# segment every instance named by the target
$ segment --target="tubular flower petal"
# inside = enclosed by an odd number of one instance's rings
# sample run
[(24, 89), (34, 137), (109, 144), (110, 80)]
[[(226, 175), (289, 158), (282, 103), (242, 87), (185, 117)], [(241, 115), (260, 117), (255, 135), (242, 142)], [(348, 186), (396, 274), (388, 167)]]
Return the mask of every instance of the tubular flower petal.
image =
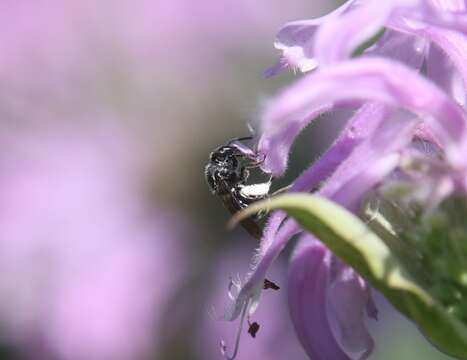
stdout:
[[(382, 2), (377, 0), (369, 0), (354, 9), (354, 11), (349, 11), (338, 18), (334, 17), (321, 26), (315, 37), (314, 46), (314, 52), (317, 62), (321, 65), (329, 64), (338, 61), (343, 60), (351, 56), (352, 52), (367, 41), (378, 34), (378, 32), (382, 30), (390, 16), (398, 10), (404, 8), (414, 6), (420, 1), (414, 0), (391, 0)], [(326, 46), (329, 42), (333, 46)]]
[(300, 239), (292, 257), (289, 270), (289, 309), (298, 337), (311, 359), (365, 359), (372, 351), (374, 344), (364, 324), (363, 315), (371, 299), (365, 283), (354, 271), (337, 260), (323, 244), (312, 236), (307, 234)]
[(350, 359), (340, 347), (333, 334), (326, 311), (322, 311), (326, 305), (327, 290), (330, 282), (332, 255), (327, 248), (315, 239), (308, 235), (301, 240), (291, 260), (289, 272), (289, 309), (299, 339), (310, 358), (318, 360), (334, 359), (339, 360), (346, 360)]
[[(259, 147), (260, 151), (268, 154), (265, 160), (263, 168), (267, 171), (271, 172), (275, 175), (280, 175), (285, 171), (290, 148), (295, 138), (306, 125), (321, 114), (333, 109), (337, 109), (337, 104), (330, 102), (324, 102), (313, 108), (314, 107), (310, 107), (309, 111), (301, 116), (301, 120), (295, 119), (297, 121), (283, 121), (282, 124), (285, 128), (280, 131), (276, 131), (274, 124), (270, 124), (266, 118), (262, 123), (263, 129), (263, 136), (261, 137)], [(415, 69), (419, 69), (423, 63), (426, 45), (423, 40), (406, 35), (388, 31), (372, 49), (370, 53), (373, 56), (383, 56), (396, 55), (398, 60)], [(280, 101), (278, 99), (270, 105), (272, 106)], [(346, 129), (352, 129), (353, 127), (350, 123)], [(275, 151), (268, 151), (273, 148)]]
[(307, 20), (289, 22), (282, 27), (277, 34), (274, 44), (275, 48), (281, 51), (281, 57), (277, 63), (265, 71), (264, 75), (267, 77), (274, 75), (287, 68), (296, 69), (302, 72), (310, 71), (316, 68), (318, 64), (314, 58), (313, 47), (314, 37), (319, 26), (349, 10), (357, 1), (351, 0), (346, 3), (328, 15), (318, 18)]
[(375, 129), (373, 134), (355, 149), (352, 153), (336, 170), (328, 180), (320, 191), (320, 194), (330, 198), (353, 210), (358, 210), (359, 203), (358, 202), (362, 195), (369, 190), (398, 165), (399, 156), (398, 152), (410, 143), (412, 139), (417, 125), (415, 121), (400, 116), (397, 112), (393, 117), (381, 121), (381, 125)]
[[(314, 19), (289, 22), (277, 32), (274, 47), (282, 52), (280, 60), (274, 65), (265, 71), (264, 75), (268, 77), (276, 74), (285, 69), (289, 68), (303, 72), (314, 70), (319, 66), (343, 60), (351, 56), (355, 50), (371, 41), (382, 30), (387, 26), (391, 29), (394, 21), (423, 26), (438, 27), (447, 30), (452, 30), (467, 33), (467, 16), (464, 3), (456, 0), (439, 1), (409, 0), (387, 0), (383, 2), (377, 0), (355, 1), (350, 0), (345, 3), (330, 14)], [(405, 32), (399, 28), (394, 30)]]
[[(349, 354), (356, 356), (361, 359), (366, 359), (373, 350), (374, 343), (364, 323), (364, 313), (368, 307), (373, 304), (370, 300), (370, 294), (365, 282), (354, 270), (345, 265), (339, 260), (333, 257), (333, 270), (327, 287), (326, 300), (328, 318), (338, 342), (343, 349)], [(372, 316), (376, 316), (374, 312)]]
[[(465, 162), (459, 158), (459, 148), (456, 144), (465, 142), (465, 115), (460, 107), (440, 89), (415, 72), (400, 63), (380, 58), (361, 59), (346, 61), (310, 74), (299, 81), (279, 96), (266, 111), (263, 118), (263, 127), (264, 131), (259, 144), (259, 151), (267, 156), (263, 169), (276, 175), (282, 174), (285, 170), (286, 161), (275, 167), (270, 167), (277, 164), (267, 161), (268, 157), (279, 158), (281, 155), (274, 155), (276, 151), (283, 153), (285, 147), (291, 143), (288, 130), (293, 126), (297, 128), (303, 128), (311, 120), (308, 114), (313, 114), (325, 104), (355, 101), (374, 101), (409, 110), (418, 115), (429, 124), (437, 138), (447, 146), (446, 151), (448, 156), (454, 161)], [(285, 140), (278, 148), (271, 148), (272, 139), (279, 139), (282, 133)], [(411, 84), (410, 88), (405, 85)]]

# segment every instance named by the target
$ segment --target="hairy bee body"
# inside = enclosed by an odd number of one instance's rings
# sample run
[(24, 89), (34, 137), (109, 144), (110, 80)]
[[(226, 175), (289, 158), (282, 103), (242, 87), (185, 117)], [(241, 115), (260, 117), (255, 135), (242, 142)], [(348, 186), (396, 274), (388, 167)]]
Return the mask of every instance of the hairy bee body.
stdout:
[[(248, 139), (250, 138), (244, 138), (242, 139), (234, 139), (226, 144), (215, 149), (210, 155), (209, 161), (205, 169), (205, 176), (210, 189), (212, 193), (220, 197), (226, 208), (233, 214), (243, 209), (249, 205), (259, 200), (266, 198), (269, 192), (269, 182), (262, 184), (247, 185), (247, 180), (249, 176), (249, 169), (257, 167), (261, 164), (256, 153), (249, 149), (235, 142)], [(255, 217), (251, 217), (242, 221), (241, 224), (250, 234), (256, 238), (261, 238), (262, 230)]]

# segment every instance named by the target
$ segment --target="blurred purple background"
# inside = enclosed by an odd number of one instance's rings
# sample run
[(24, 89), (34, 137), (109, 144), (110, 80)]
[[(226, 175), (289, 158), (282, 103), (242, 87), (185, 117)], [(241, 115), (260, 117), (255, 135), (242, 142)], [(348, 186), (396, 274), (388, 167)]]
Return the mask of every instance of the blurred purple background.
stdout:
[[(230, 216), (205, 185), (203, 170), (209, 151), (231, 138), (248, 134), (247, 123), (256, 124), (261, 104), (278, 89), (294, 79), (292, 73), (268, 80), (261, 79), (262, 71), (277, 60), (272, 44), (276, 30), (285, 22), (323, 14), (337, 4), (332, 1), (222, 0), (218, 1), (152, 0), (3, 0), (0, 5), (0, 273), (0, 359), (115, 360), (176, 359), (220, 359), (219, 342), (222, 337), (231, 345), (238, 325), (217, 320), (210, 308), (222, 313), (229, 277), (246, 272), (255, 244), (241, 228), (229, 233), (224, 226)], [(255, 319), (262, 325), (256, 339), (243, 335), (239, 359), (306, 359), (296, 339), (288, 314), (285, 296), (287, 259), (284, 255), (271, 276), (284, 288), (277, 292), (266, 292)], [(442, 359), (411, 326), (382, 301), (381, 321), (373, 327), (378, 341), (374, 359)], [(339, 126), (337, 113), (332, 122), (320, 123), (305, 132), (291, 163), (290, 177), (301, 167), (293, 164), (314, 160)]]

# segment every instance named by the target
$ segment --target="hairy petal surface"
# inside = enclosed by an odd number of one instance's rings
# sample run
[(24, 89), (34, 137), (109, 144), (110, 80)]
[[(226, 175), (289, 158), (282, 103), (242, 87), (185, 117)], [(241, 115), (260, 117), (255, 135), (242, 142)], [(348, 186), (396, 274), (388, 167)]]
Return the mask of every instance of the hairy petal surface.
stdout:
[[(254, 258), (252, 264), (252, 271), (246, 277), (245, 282), (238, 292), (232, 297), (232, 301), (227, 310), (224, 316), (225, 319), (231, 321), (239, 317), (243, 309), (247, 307), (248, 313), (251, 314), (255, 311), (258, 303), (263, 281), (270, 266), (273, 263), (292, 237), (301, 230), (295, 221), (287, 221), (277, 232), (273, 238), (266, 237), (272, 241), (260, 247), (259, 252)], [(272, 230), (276, 230), (280, 223), (273, 223)], [(281, 213), (277, 213), (276, 220), (280, 220)], [(271, 235), (274, 233), (271, 230)]]
[(265, 77), (274, 75), (287, 68), (297, 69), (304, 73), (314, 69), (321, 65), (329, 64), (350, 57), (353, 51), (368, 41), (386, 26), (391, 27), (393, 22), (418, 23), (427, 26), (437, 26), (446, 30), (453, 30), (467, 33), (467, 15), (464, 2), (457, 0), (432, 0), (428, 1), (416, 0), (369, 0), (364, 2), (356, 1), (348, 1), (331, 13), (320, 18), (290, 22), (278, 31), (274, 45), (282, 54), (280, 61), (265, 71)]
[[(265, 155), (265, 159), (262, 165), (263, 170), (276, 176), (282, 175), (286, 169), (291, 146), (298, 135), (312, 120), (336, 107), (331, 103), (322, 103), (313, 108), (310, 108), (310, 112), (305, 111), (290, 122), (288, 119), (284, 119), (280, 127), (272, 121), (262, 121), (262, 135), (259, 141), (258, 152)], [(271, 106), (275, 106), (275, 101)]]
[[(360, 144), (364, 139), (370, 135), (383, 119), (389, 116), (393, 112), (387, 107), (377, 103), (367, 103), (360, 108), (354, 116), (350, 119), (333, 145), (298, 178), (294, 183), (290, 191), (310, 191), (326, 178), (330, 176), (341, 162), (347, 158), (356, 146)], [(387, 32), (372, 51), (372, 54), (395, 54), (399, 60), (416, 69), (420, 68), (423, 62), (424, 56), (425, 43), (409, 35)], [(419, 126), (416, 133), (421, 137), (430, 141), (434, 141), (433, 137), (426, 127)]]
[[(270, 128), (268, 124), (263, 122), (263, 133), (268, 133), (269, 136), (263, 137), (260, 141), (260, 149), (274, 149), (273, 153), (267, 153), (263, 168), (270, 169), (281, 169), (274, 175), (279, 175), (283, 173), (287, 165), (288, 155), (292, 144), (296, 137), (304, 127), (308, 124), (307, 119), (311, 120), (323, 113), (332, 109), (336, 109), (337, 105), (330, 103), (324, 103), (305, 114), (306, 118), (303, 122), (295, 121), (284, 123), (284, 132), (274, 132), (274, 128)], [(422, 39), (409, 35), (393, 31), (387, 31), (377, 44), (374, 45), (369, 53), (372, 56), (395, 56), (398, 60), (415, 69), (419, 69), (422, 65), (426, 49), (426, 42)]]
[(391, 113), (390, 109), (382, 105), (375, 103), (369, 103), (361, 107), (361, 108), (349, 121), (339, 137), (336, 141), (324, 155), (310, 166), (294, 183), (290, 191), (310, 191), (326, 178), (330, 177), (335, 170), (348, 158), (356, 147), (373, 132), (381, 121), (387, 117)]
[(388, 0), (384, 1), (376, 0), (369, 0), (354, 9), (338, 17), (334, 17), (322, 25), (316, 35), (314, 43), (314, 51), (315, 57), (320, 65), (330, 64), (350, 57), (354, 50), (377, 34), (384, 26), (391, 14), (401, 7), (407, 7), (416, 5), (419, 1), (415, 0)]
[[(463, 110), (440, 89), (430, 82), (400, 63), (375, 57), (347, 61), (308, 75), (286, 90), (276, 99), (266, 111), (263, 118), (264, 126), (264, 132), (259, 143), (259, 151), (269, 157), (273, 157), (275, 149), (270, 147), (270, 137), (277, 137), (293, 124), (298, 127), (302, 127), (310, 121), (309, 114), (322, 107), (322, 103), (333, 104), (352, 101), (367, 100), (380, 102), (387, 105), (406, 109), (415, 113), (430, 125), (434, 135), (445, 145), (447, 155), (453, 163), (464, 163), (459, 151), (459, 142), (465, 147), (465, 120)], [(263, 169), (276, 175), (284, 173), (285, 167), (270, 167), (271, 163), (265, 163)]]
[[(315, 162), (296, 179), (289, 190), (289, 192), (306, 192), (311, 191), (323, 181), (331, 175), (336, 169), (369, 134), (372, 133), (381, 120), (390, 113), (389, 109), (380, 104), (370, 103), (363, 106), (349, 122), (333, 146), (319, 159)], [(284, 212), (276, 211), (270, 218), (267, 225), (261, 242), (259, 256), (264, 255), (274, 241), (277, 232), (282, 222), (286, 216)]]
[[(331, 148), (295, 181), (290, 191), (310, 191), (326, 178), (327, 180), (319, 193), (352, 210), (357, 210), (362, 196), (399, 165), (400, 153), (414, 138), (427, 139), (444, 149), (451, 164), (457, 166), (466, 165), (461, 155), (466, 145), (465, 116), (463, 109), (450, 97), (454, 92), (453, 84), (444, 84), (435, 70), (439, 59), (452, 76), (459, 74), (465, 84), (466, 76), (464, 60), (467, 47), (464, 38), (457, 31), (463, 31), (463, 16), (458, 16), (465, 4), (455, 0), (410, 1), (398, 0), (383, 2), (370, 0), (364, 3), (348, 2), (348, 7), (326, 17), (326, 22), (314, 20), (288, 23), (278, 35), (280, 50), (290, 58), (284, 58), (271, 70), (271, 74), (287, 67), (294, 67), (306, 72), (320, 65), (319, 70), (307, 76), (285, 91), (268, 107), (263, 118), (263, 134), (259, 143), (259, 152), (266, 156), (262, 169), (281, 176), (286, 168), (289, 150), (298, 133), (315, 117), (339, 106), (369, 101), (349, 122)], [(299, 243), (291, 262), (289, 297), (291, 315), (300, 339), (309, 356), (314, 359), (367, 359), (373, 348), (374, 344), (362, 320), (365, 311), (376, 319), (376, 311), (365, 283), (355, 271), (334, 258), (326, 247), (307, 233)], [(268, 268), (293, 235), (301, 230), (294, 220), (285, 220), (284, 212), (275, 212), (271, 218), (253, 269), (237, 299), (252, 297), (250, 290), (262, 281)], [(379, 41), (365, 52), (367, 58), (338, 62), (350, 56), (356, 47), (367, 41), (386, 25), (390, 27)], [(419, 70), (428, 53), (428, 73), (440, 88), (411, 69)], [(428, 51), (427, 42), (436, 43), (436, 50)], [(398, 61), (385, 60), (381, 57), (392, 57)]]
[[(344, 266), (338, 270), (342, 273), (334, 277), (335, 281), (330, 294), (342, 292), (338, 297), (346, 299), (345, 304), (335, 299), (330, 302), (328, 314), (333, 323), (334, 333), (323, 331), (319, 337), (313, 332), (324, 328), (323, 321), (329, 326), (327, 318), (323, 316), (327, 299), (319, 298), (319, 285), (314, 285), (313, 281), (318, 282), (318, 278), (308, 280), (308, 285), (300, 284), (297, 279), (300, 275), (291, 273), (289, 281), (296, 281), (299, 285), (290, 288), (290, 304), (293, 320), (302, 343), (308, 354), (314, 358), (321, 358), (315, 352), (326, 358), (346, 357), (345, 353), (329, 355), (326, 349), (321, 349), (322, 344), (333, 343), (338, 339), (341, 346), (351, 353), (357, 353), (362, 360), (372, 352), (373, 343), (362, 320), (364, 311), (368, 305), (371, 310), (376, 310), (371, 305), (366, 286), (351, 268)], [(379, 116), (381, 125), (363, 133), (368, 136), (337, 169), (329, 181), (331, 185), (325, 185), (321, 193), (340, 202), (349, 207), (354, 207), (361, 195), (378, 182), (398, 164), (397, 151), (411, 140), (416, 128), (416, 122), (404, 118), (395, 120), (387, 117), (391, 112), (382, 105), (370, 104), (364, 108), (363, 114), (369, 116), (372, 110)], [(267, 269), (293, 235), (299, 230), (294, 220), (287, 220), (278, 231), (274, 242), (268, 242), (269, 247), (262, 248), (257, 266), (248, 281), (252, 284), (257, 283), (265, 276)], [(301, 178), (301, 186), (294, 185), (295, 189), (309, 185), (320, 178), (319, 174), (314, 178)], [(309, 314), (304, 312), (302, 298), (312, 293), (314, 298), (306, 300), (311, 309)], [(349, 304), (357, 307), (353, 310), (357, 315), (349, 318), (345, 316), (346, 308)], [(275, 221), (283, 220), (283, 214), (277, 212)], [(321, 266), (326, 266), (326, 261), (320, 258)], [(365, 119), (365, 116), (356, 116), (357, 120)], [(297, 272), (301, 271), (300, 266), (296, 265)], [(275, 230), (280, 226), (277, 221)], [(373, 162), (377, 165), (368, 167)], [(377, 315), (372, 311), (372, 317)], [(273, 236), (272, 233), (265, 236)]]
[(340, 165), (323, 187), (320, 192), (321, 195), (331, 198), (342, 205), (353, 210), (357, 209), (362, 195), (369, 190), (380, 181), (391, 171), (398, 165), (399, 158), (398, 151), (411, 142), (417, 125), (417, 122), (409, 118), (409, 114), (396, 113), (390, 118), (384, 119), (371, 135), (354, 150), (347, 160)]
[(399, 18), (389, 21), (388, 25), (391, 29), (422, 37), (435, 44), (441, 49), (450, 61), (452, 61), (455, 67), (461, 76), (465, 86), (467, 82), (467, 66), (465, 60), (467, 56), (467, 40), (463, 34), (444, 28), (431, 25), (426, 23)]
[(317, 29), (323, 24), (338, 16), (348, 10), (357, 1), (353, 0), (347, 2), (332, 12), (324, 16), (315, 19), (295, 21), (287, 23), (280, 29), (276, 36), (274, 44), (275, 48), (281, 51), (281, 57), (278, 63), (266, 70), (264, 74), (267, 77), (274, 75), (287, 68), (297, 69), (303, 72), (309, 71), (314, 69), (319, 65), (314, 57), (314, 39)]
[[(347, 158), (358, 144), (375, 128), (374, 124), (378, 124), (378, 121), (369, 122), (367, 127), (367, 122), (371, 119), (385, 117), (389, 110), (380, 104), (367, 104), (361, 108), (359, 112), (353, 117), (336, 142), (323, 156), (310, 166), (304, 173), (300, 175), (292, 185), (289, 192), (310, 191), (322, 181), (331, 175), (343, 160)], [(286, 217), (285, 213), (281, 211), (276, 211), (271, 216), (266, 227), (261, 243), (259, 252), (254, 263), (259, 264), (265, 255), (270, 251), (279, 252), (286, 244), (281, 244), (277, 247), (272, 245), (275, 243), (277, 234), (282, 223)], [(297, 230), (296, 226), (290, 223), (290, 230), (284, 231), (291, 237)]]
[[(291, 272), (290, 281), (297, 281), (295, 288), (291, 285), (290, 298), (292, 317), (301, 341), (308, 354), (314, 358), (348, 359), (347, 355), (336, 347), (336, 339), (350, 352), (359, 354), (360, 360), (365, 358), (372, 352), (373, 342), (364, 325), (362, 318), (367, 305), (371, 306), (366, 288), (352, 269), (345, 267), (340, 269), (343, 277), (335, 276), (336, 281), (330, 293), (342, 291), (341, 297), (346, 299), (346, 306), (354, 304), (358, 315), (350, 318), (344, 316), (344, 305), (336, 300), (328, 308), (329, 318), (333, 320), (334, 333), (330, 330), (326, 333), (325, 326), (330, 329), (326, 313), (326, 290), (329, 279), (327, 272), (330, 262), (318, 257), (314, 259), (323, 272), (311, 271), (317, 276), (301, 283), (296, 278), (300, 276)], [(380, 105), (373, 105), (373, 109), (380, 112), (380, 122), (384, 125), (392, 124), (389, 128), (373, 128), (373, 132), (381, 134), (375, 139), (370, 137), (354, 150), (346, 162), (356, 166), (370, 181), (364, 181), (356, 196), (349, 191), (350, 199), (343, 196), (341, 200), (346, 206), (352, 206), (352, 202), (372, 186), (397, 165), (398, 156), (388, 162), (388, 157), (401, 146), (410, 140), (415, 128), (415, 122), (404, 119), (399, 120), (400, 126), (394, 126), (387, 118), (389, 111)], [(233, 304), (229, 319), (237, 318), (245, 306), (256, 300), (258, 288), (265, 276), (268, 269), (288, 242), (300, 229), (294, 220), (288, 220), (279, 228), (284, 218), (283, 212), (274, 214), (266, 232), (253, 271), (247, 278), (246, 282), (237, 297), (233, 299)], [(363, 175), (354, 176), (354, 168), (341, 165), (336, 172), (340, 172), (345, 180), (354, 182)], [(382, 170), (376, 171), (372, 166), (373, 176), (362, 169), (373, 159), (381, 160), (377, 163)], [(325, 187), (330, 198), (337, 197), (339, 188)], [(365, 113), (369, 116), (372, 105), (368, 105)], [(296, 271), (301, 272), (300, 262), (296, 262)], [(324, 246), (320, 245), (329, 255), (330, 260), (332, 255)], [(303, 303), (303, 297), (312, 296)], [(315, 336), (319, 329), (320, 337)], [(303, 187), (308, 184), (303, 180)], [(306, 311), (304, 305), (309, 305)], [(356, 165), (354, 161), (361, 161)], [(371, 315), (376, 316), (374, 310)], [(358, 120), (365, 117), (357, 117)]]

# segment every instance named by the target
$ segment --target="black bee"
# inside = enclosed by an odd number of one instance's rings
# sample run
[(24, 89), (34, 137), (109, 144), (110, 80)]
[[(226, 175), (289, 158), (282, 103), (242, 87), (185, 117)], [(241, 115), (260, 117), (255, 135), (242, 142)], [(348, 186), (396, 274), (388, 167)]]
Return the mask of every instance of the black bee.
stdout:
[[(249, 176), (249, 169), (255, 168), (259, 167), (264, 159), (260, 159), (257, 153), (238, 142), (252, 139), (252, 137), (234, 138), (226, 144), (215, 149), (210, 155), (209, 161), (205, 169), (205, 177), (212, 193), (219, 196), (228, 210), (233, 214), (240, 210), (257, 201), (267, 197), (270, 189), (270, 182), (251, 185), (247, 185), (247, 180)], [(251, 217), (242, 221), (241, 224), (252, 236), (259, 239), (262, 234), (262, 230), (255, 217)]]

